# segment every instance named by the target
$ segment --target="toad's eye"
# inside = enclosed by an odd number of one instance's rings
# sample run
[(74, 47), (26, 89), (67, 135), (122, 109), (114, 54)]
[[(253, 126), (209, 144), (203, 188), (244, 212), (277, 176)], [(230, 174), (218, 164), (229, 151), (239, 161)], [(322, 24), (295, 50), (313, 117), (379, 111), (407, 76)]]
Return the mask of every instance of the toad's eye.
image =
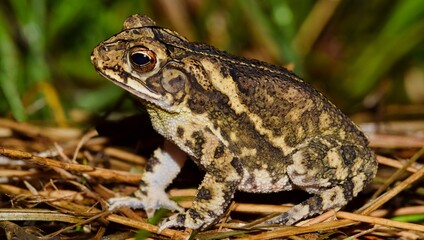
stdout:
[(129, 58), (132, 66), (137, 70), (144, 73), (144, 72), (152, 71), (156, 64), (156, 58), (155, 54), (151, 51), (147, 49), (143, 48), (136, 48), (131, 50), (130, 49)]
[(131, 61), (135, 64), (140, 66), (148, 64), (151, 60), (151, 59), (147, 54), (143, 53), (135, 53), (131, 55)]

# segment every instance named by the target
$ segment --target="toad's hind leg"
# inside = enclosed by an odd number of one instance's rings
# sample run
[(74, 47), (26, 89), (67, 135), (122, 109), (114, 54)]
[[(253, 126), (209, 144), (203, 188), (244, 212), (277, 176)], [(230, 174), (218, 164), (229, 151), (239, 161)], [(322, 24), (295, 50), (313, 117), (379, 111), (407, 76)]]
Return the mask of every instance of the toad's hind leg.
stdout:
[(372, 179), (376, 173), (377, 165), (373, 152), (367, 147), (339, 141), (328, 138), (322, 137), (312, 139), (304, 144), (298, 151), (293, 154), (293, 164), (287, 167), (287, 173), (293, 185), (314, 195), (308, 199), (301, 203), (296, 205), (285, 213), (267, 221), (267, 223), (292, 225), (300, 220), (323, 212), (332, 209), (338, 210), (345, 205), (362, 190)]
[(348, 200), (344, 195), (345, 190), (345, 185), (340, 185), (324, 191), (320, 195), (315, 195), (303, 202), (294, 206), (286, 212), (276, 217), (271, 219), (266, 222), (268, 224), (280, 224), (291, 225), (305, 218), (321, 213), (327, 209), (333, 209), (338, 210), (343, 206), (347, 204)]

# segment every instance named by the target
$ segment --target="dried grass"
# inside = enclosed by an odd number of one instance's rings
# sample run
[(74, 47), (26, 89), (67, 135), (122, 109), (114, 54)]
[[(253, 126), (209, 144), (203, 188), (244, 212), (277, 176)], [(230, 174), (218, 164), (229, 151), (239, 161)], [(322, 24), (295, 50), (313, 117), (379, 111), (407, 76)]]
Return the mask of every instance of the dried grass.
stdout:
[[(129, 239), (140, 229), (151, 232), (150, 238), (165, 238), (180, 239), (187, 238), (191, 232), (188, 228), (183, 231), (167, 229), (157, 234), (158, 227), (147, 222), (145, 212), (122, 207), (118, 212), (109, 212), (105, 200), (116, 195), (115, 190), (125, 194), (130, 194), (135, 190), (141, 174), (127, 172), (134, 165), (145, 165), (146, 159), (133, 153), (109, 144), (109, 140), (99, 136), (96, 131), (91, 130), (84, 134), (79, 129), (47, 128), (0, 119), (0, 180), (1, 203), (0, 216), (0, 227), (5, 230), (0, 236), (9, 239), (13, 236), (23, 239), (55, 238), (60, 239), (100, 239), (106, 236), (111, 239)], [(359, 203), (368, 203), (353, 212), (343, 211), (330, 211), (314, 218), (300, 222), (294, 227), (281, 226), (255, 227), (255, 223), (259, 222), (271, 214), (281, 213), (287, 210), (288, 206), (234, 202), (221, 222), (207, 231), (197, 233), (196, 238), (209, 239), (235, 238), (240, 239), (383, 239), (388, 237), (408, 239), (424, 239), (424, 206), (422, 181), (424, 173), (422, 162), (424, 150), (423, 140), (415, 136), (388, 134), (383, 135), (371, 134), (371, 144), (380, 154), (378, 160), (380, 164), (377, 177), (365, 192), (377, 194), (362, 194), (353, 200)], [(191, 201), (186, 199), (194, 197), (195, 189), (171, 189), (168, 194), (175, 199), (179, 199), (179, 204), (186, 208), (191, 206)], [(416, 216), (416, 222), (399, 221), (397, 217)], [(395, 159), (401, 156), (410, 160)], [(248, 214), (249, 218), (243, 219), (244, 214)], [(233, 218), (233, 213), (243, 213), (237, 215)]]

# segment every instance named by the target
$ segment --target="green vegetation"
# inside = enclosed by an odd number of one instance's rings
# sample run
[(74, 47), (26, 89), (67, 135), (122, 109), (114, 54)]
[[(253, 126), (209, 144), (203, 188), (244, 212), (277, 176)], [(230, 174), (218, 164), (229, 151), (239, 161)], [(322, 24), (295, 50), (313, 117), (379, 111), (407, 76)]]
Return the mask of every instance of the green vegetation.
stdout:
[(117, 103), (122, 91), (97, 75), (89, 61), (90, 52), (97, 43), (118, 32), (125, 18), (134, 13), (143, 13), (150, 16), (163, 26), (169, 27), (192, 40), (206, 42), (232, 53), (255, 58), (282, 65), (294, 64), (296, 73), (321, 90), (348, 113), (376, 105), (372, 101), (364, 106), (363, 99), (368, 96), (384, 96), (385, 102), (407, 103), (424, 100), (413, 98), (404, 85), (412, 69), (416, 72), (413, 82), (424, 81), (424, 9), (420, 0), (374, 1), (360, 2), (356, 1), (268, 0), (256, 0), (154, 1), (132, 0), (125, 1), (31, 0), (5, 0), (0, 2), (0, 114), (20, 121), (31, 120), (41, 120), (53, 124), (63, 125), (78, 121), (75, 112), (88, 116), (96, 115)]

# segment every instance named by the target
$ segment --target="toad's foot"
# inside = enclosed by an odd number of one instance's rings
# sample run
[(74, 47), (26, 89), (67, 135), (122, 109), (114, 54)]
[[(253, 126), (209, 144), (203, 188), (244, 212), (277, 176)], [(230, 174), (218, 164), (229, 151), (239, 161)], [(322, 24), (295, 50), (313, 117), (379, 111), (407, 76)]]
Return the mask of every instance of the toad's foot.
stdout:
[(134, 197), (118, 197), (109, 199), (108, 202), (110, 205), (109, 209), (112, 210), (125, 206), (135, 209), (143, 209), (146, 211), (148, 218), (152, 217), (155, 211), (160, 208), (164, 208), (173, 211), (183, 212), (185, 210), (176, 204), (178, 203), (171, 200), (167, 197), (165, 193), (161, 194), (157, 194), (157, 196), (153, 198), (152, 197), (145, 199), (138, 198)]
[(159, 225), (158, 234), (162, 231), (167, 228), (178, 227), (184, 227), (194, 229), (202, 229), (203, 226), (206, 226), (203, 220), (205, 220), (203, 218), (196, 210), (192, 209), (188, 209), (186, 212), (175, 214), (162, 221)]

